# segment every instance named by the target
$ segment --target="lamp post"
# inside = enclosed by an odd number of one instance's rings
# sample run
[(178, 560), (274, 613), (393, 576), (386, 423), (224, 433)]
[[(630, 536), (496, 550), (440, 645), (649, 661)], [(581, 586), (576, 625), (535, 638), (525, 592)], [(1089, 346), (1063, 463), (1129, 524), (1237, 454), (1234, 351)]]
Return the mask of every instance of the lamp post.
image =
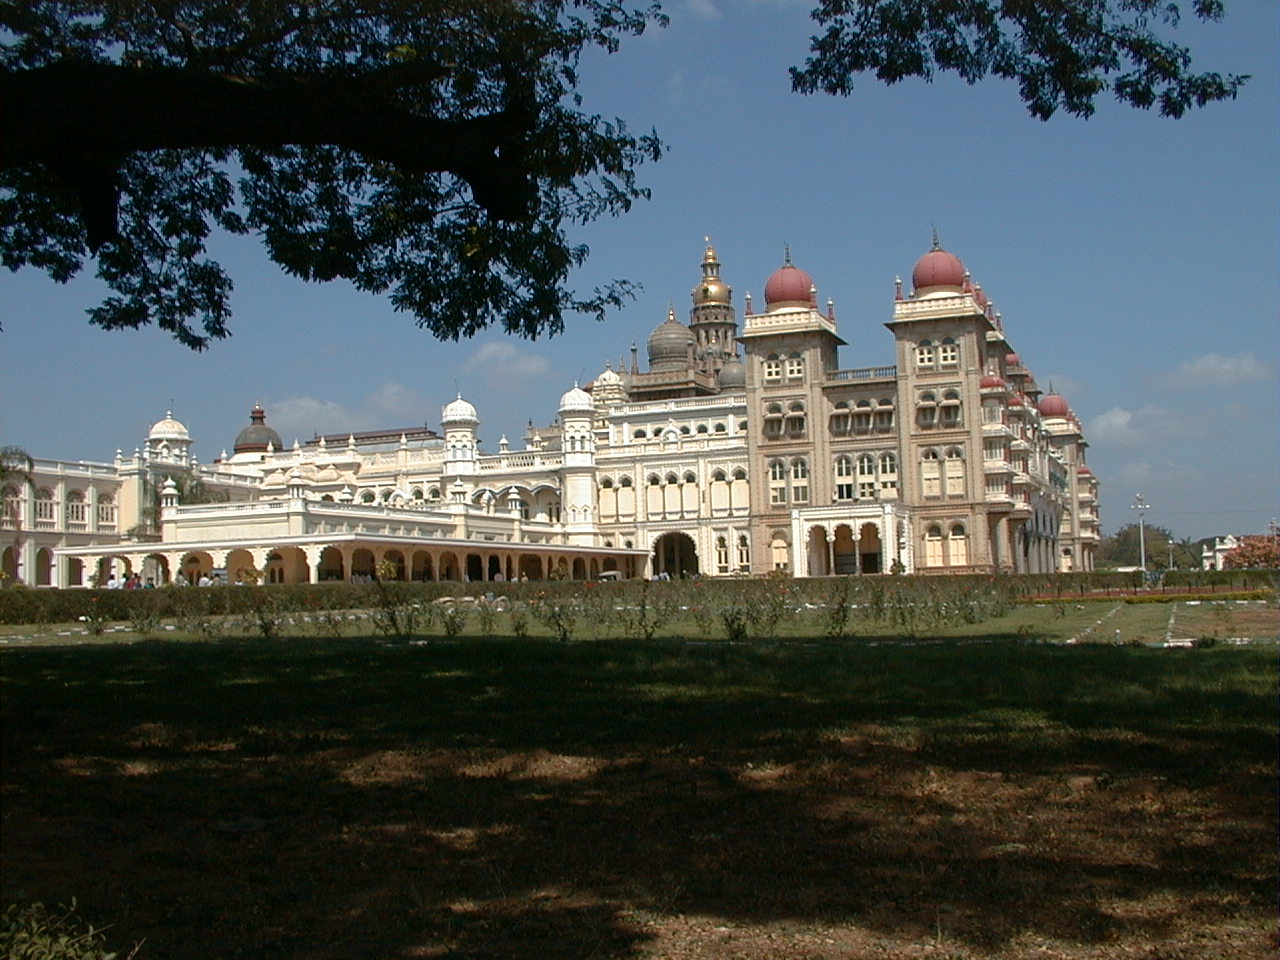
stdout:
[(1141, 569), (1145, 576), (1146, 570), (1145, 537), (1145, 530), (1144, 517), (1145, 513), (1152, 506), (1145, 502), (1144, 497), (1141, 493), (1137, 493), (1135, 498), (1135, 502), (1129, 507), (1136, 511), (1139, 519), (1140, 557), (1140, 563)]

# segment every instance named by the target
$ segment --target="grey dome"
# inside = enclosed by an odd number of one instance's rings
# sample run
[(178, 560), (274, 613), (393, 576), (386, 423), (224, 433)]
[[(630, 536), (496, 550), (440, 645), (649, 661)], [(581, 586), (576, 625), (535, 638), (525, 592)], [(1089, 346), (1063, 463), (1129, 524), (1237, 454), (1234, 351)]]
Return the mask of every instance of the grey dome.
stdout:
[(683, 367), (687, 362), (689, 346), (695, 343), (695, 337), (692, 331), (677, 320), (672, 309), (666, 321), (655, 329), (648, 339), (648, 355), (650, 369), (661, 368)]
[(265, 424), (265, 411), (256, 403), (250, 414), (251, 420), (250, 425), (241, 430), (235, 440), (234, 453), (251, 452), (265, 452), (269, 445), (276, 450), (282, 449), (283, 444), (279, 434)]
[(721, 389), (746, 387), (746, 366), (740, 359), (735, 358), (728, 361), (723, 365), (718, 374), (718, 382)]

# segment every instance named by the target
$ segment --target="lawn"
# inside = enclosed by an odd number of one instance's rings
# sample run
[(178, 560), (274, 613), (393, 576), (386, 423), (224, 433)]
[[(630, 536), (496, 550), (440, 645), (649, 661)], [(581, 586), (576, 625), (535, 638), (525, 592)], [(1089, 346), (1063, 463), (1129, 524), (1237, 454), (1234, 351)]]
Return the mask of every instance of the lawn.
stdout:
[[(1276, 946), (1276, 646), (1185, 649), (1028, 643), (1007, 639), (913, 644), (860, 640), (764, 644), (496, 639), (395, 646), (369, 638), (113, 643), (8, 649), (1, 653), (3, 901), (70, 900), (124, 953), (141, 940), (138, 960), (201, 957), (306, 958), (1060, 958), (1273, 958)], [(1085, 616), (1074, 609), (1041, 612), (1055, 622)]]

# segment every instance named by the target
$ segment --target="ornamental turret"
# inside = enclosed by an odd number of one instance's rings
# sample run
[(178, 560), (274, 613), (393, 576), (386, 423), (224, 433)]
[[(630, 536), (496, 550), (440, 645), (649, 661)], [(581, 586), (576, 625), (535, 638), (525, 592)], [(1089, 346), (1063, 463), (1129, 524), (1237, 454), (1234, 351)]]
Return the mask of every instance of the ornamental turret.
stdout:
[(570, 543), (593, 544), (596, 514), (595, 481), (595, 438), (593, 428), (595, 406), (591, 396), (576, 385), (560, 399), (559, 416), (561, 425), (562, 477), (562, 518)]
[(463, 399), (459, 393), (456, 399), (443, 407), (441, 417), (446, 453), (446, 472), (451, 475), (473, 475), (478, 472), (478, 441), (476, 435), (479, 422), (475, 407)]
[(707, 373), (716, 375), (725, 363), (736, 357), (737, 324), (731, 301), (733, 289), (724, 283), (720, 275), (720, 266), (715, 250), (708, 236), (701, 267), (703, 275), (691, 294), (693, 304), (690, 315), (690, 327), (694, 335), (701, 369)]

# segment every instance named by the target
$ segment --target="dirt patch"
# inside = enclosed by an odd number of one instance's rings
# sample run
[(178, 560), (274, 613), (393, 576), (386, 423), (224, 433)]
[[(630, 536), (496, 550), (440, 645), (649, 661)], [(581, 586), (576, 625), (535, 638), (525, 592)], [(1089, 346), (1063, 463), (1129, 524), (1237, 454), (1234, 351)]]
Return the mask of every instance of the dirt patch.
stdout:
[[(307, 670), (325, 681), (301, 683), (259, 647), (218, 651), (206, 661), (114, 657), (111, 671), (73, 659), (5, 663), (2, 890), (6, 900), (78, 900), (84, 916), (111, 927), (113, 949), (144, 941), (139, 960), (200, 956), (338, 960), (409, 957), (594, 958), (1070, 960), (1258, 960), (1275, 956), (1275, 747), (1272, 681), (1237, 667), (1237, 652), (1207, 652), (1174, 662), (1160, 651), (1075, 651), (1066, 662), (1027, 652), (983, 688), (968, 676), (956, 700), (945, 672), (904, 698), (888, 657), (810, 666), (760, 661), (773, 654), (742, 651), (742, 670), (720, 650), (676, 668), (640, 663), (630, 675), (615, 667), (607, 690), (594, 652), (534, 646), (450, 671), (478, 650), (359, 652), (360, 670)], [(712, 665), (726, 674), (725, 691), (755, 683), (750, 694), (689, 693)], [(146, 672), (150, 678), (125, 699), (94, 675)], [(1127, 707), (1124, 697), (1165, 685), (1177, 693), (1147, 709)], [(654, 702), (651, 674), (660, 667), (680, 697)], [(943, 661), (962, 674), (990, 662), (971, 652)], [(1107, 695), (1094, 680), (1127, 672)], [(235, 682), (248, 669), (265, 679), (253, 686)], [(901, 675), (919, 677), (917, 659)]]

